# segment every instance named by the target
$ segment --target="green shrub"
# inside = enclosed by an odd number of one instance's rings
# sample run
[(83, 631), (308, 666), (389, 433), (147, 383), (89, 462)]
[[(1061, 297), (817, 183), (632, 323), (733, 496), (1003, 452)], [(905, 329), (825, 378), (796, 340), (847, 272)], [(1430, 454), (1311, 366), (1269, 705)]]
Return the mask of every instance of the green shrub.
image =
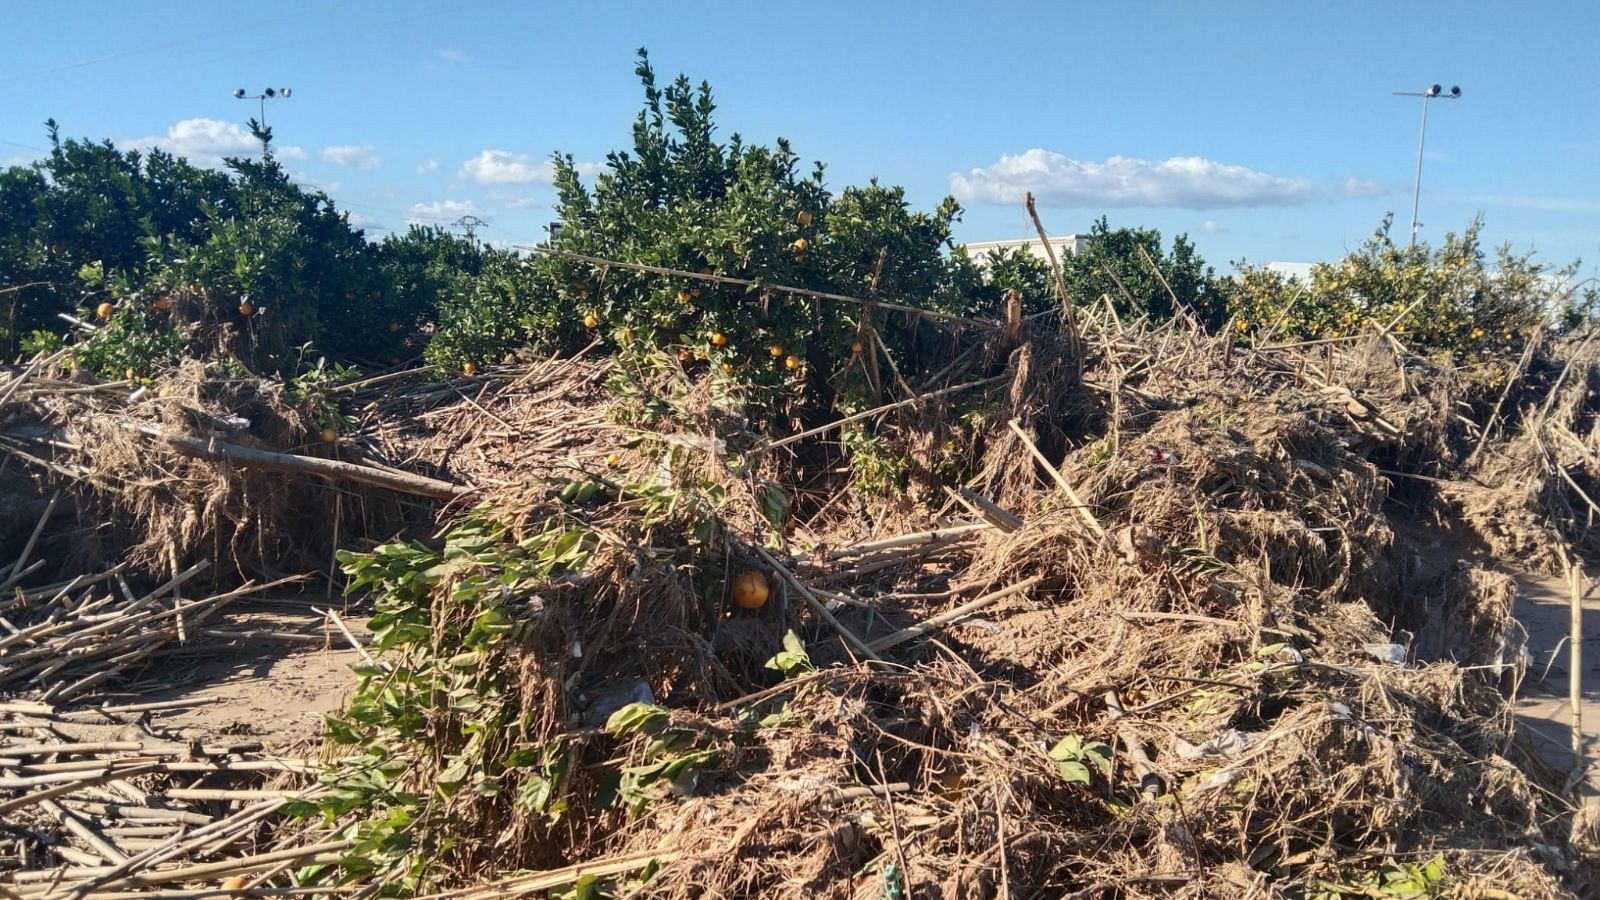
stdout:
[(1481, 219), (1473, 222), (1464, 232), (1447, 234), (1441, 247), (1397, 245), (1390, 237), (1388, 219), (1362, 246), (1339, 262), (1315, 265), (1307, 283), (1243, 263), (1229, 290), (1228, 309), (1241, 333), (1271, 332), (1279, 337), (1310, 339), (1347, 334), (1366, 328), (1388, 328), (1412, 347), (1459, 358), (1512, 345), (1538, 326), (1571, 327), (1593, 315), (1594, 291), (1577, 294), (1568, 285), (1577, 265), (1559, 270), (1502, 246), (1490, 257), (1480, 246)]

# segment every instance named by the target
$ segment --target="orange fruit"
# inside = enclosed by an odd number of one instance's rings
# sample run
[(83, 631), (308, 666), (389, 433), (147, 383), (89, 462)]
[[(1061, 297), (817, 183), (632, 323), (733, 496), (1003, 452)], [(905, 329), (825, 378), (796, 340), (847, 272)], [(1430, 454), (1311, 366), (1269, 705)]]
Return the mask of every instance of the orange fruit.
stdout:
[(759, 572), (752, 570), (746, 570), (734, 578), (732, 594), (735, 604), (742, 609), (757, 609), (765, 605), (769, 597), (770, 591), (766, 578)]
[(99, 318), (105, 319), (110, 317), (114, 310), (114, 306), (109, 302), (102, 302), (96, 309), (96, 313)]
[(797, 254), (804, 254), (809, 247), (809, 243), (805, 238), (801, 237), (796, 239), (791, 246)]
[(680, 362), (689, 362), (693, 357), (687, 349), (680, 349), (677, 354), (677, 357)]
[(249, 884), (249, 877), (245, 875), (235, 875), (227, 878), (222, 881), (220, 886), (221, 890), (236, 891), (245, 889)]
[(596, 328), (599, 323), (598, 317), (593, 312), (585, 315), (583, 322), (585, 327), (591, 329)]
[(164, 295), (157, 298), (153, 305), (156, 310), (161, 311), (167, 310), (172, 306), (173, 300), (171, 296)]
[(784, 356), (786, 351), (782, 345), (774, 344), (769, 349), (770, 355), (775, 358), (779, 358)]
[(137, 373), (135, 369), (131, 367), (128, 367), (125, 372), (126, 379), (131, 381), (137, 378)]
[(238, 308), (238, 311), (241, 316), (249, 317), (253, 315), (255, 311), (255, 307), (247, 300), (241, 302)]
[(338, 439), (338, 433), (332, 426), (322, 428), (320, 435), (321, 440), (326, 443), (335, 443)]
[(679, 290), (676, 295), (678, 302), (685, 304), (690, 303), (692, 298), (690, 294), (687, 290)]
[(864, 345), (861, 341), (856, 341), (851, 344), (851, 349), (852, 353), (859, 354), (864, 351)]
[(726, 346), (728, 343), (728, 339), (726, 335), (718, 331), (711, 336), (711, 343), (715, 346)]
[(796, 222), (803, 227), (811, 224), (813, 220), (812, 214), (808, 211), (804, 210), (800, 210), (796, 215)]
[(784, 367), (792, 371), (800, 369), (802, 365), (802, 361), (798, 356), (790, 355), (784, 359)]
[(472, 362), (465, 362), (462, 367), (463, 374), (470, 376), (476, 373), (478, 367)]
[(606, 458), (606, 462), (609, 467), (616, 468), (620, 463), (620, 457), (614, 453), (608, 455)]

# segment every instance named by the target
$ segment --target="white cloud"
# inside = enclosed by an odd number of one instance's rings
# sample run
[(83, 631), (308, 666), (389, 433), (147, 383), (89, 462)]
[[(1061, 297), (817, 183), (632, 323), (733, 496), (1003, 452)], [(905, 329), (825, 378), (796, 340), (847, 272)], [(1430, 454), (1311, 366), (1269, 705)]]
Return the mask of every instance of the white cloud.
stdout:
[(1208, 219), (1201, 222), (1200, 229), (1203, 233), (1212, 234), (1227, 234), (1231, 230), (1224, 224), (1213, 220)]
[(464, 64), (472, 61), (472, 57), (463, 51), (457, 48), (446, 47), (433, 50), (433, 56), (437, 59), (443, 62), (453, 64)]
[(554, 166), (548, 161), (536, 161), (528, 156), (495, 149), (486, 149), (477, 156), (463, 163), (458, 173), (459, 177), (469, 178), (481, 184), (548, 184), (553, 180)]
[(438, 159), (430, 158), (419, 164), (416, 168), (417, 174), (429, 174), (438, 170), (440, 164)]
[[(158, 148), (185, 158), (195, 165), (216, 167), (220, 165), (224, 157), (247, 157), (259, 155), (262, 146), (246, 128), (236, 123), (201, 117), (180, 120), (170, 126), (164, 135), (138, 138), (124, 142), (126, 146), (136, 149)], [(307, 158), (306, 152), (298, 146), (273, 144), (273, 152), (277, 158), (285, 160), (303, 160)]]
[(482, 216), (482, 210), (472, 200), (444, 200), (427, 203), (417, 203), (412, 205), (409, 211), (408, 224), (447, 224), (467, 215)]
[(373, 217), (345, 207), (343, 211), (352, 226), (368, 230), (378, 230), (387, 231), (387, 227)]
[[(457, 177), (468, 178), (480, 184), (497, 185), (549, 184), (553, 181), (555, 172), (554, 164), (547, 160), (536, 160), (530, 156), (497, 149), (487, 149), (461, 165)], [(574, 162), (574, 168), (580, 177), (589, 177), (603, 171), (608, 167), (604, 162)]]
[(1373, 198), (1383, 196), (1389, 193), (1389, 189), (1379, 182), (1354, 177), (1347, 178), (1339, 185), (1338, 192), (1348, 197), (1367, 198)]
[(1018, 154), (1002, 156), (995, 164), (949, 175), (951, 192), (960, 200), (977, 203), (1018, 204), (1029, 190), (1042, 205), (1064, 207), (1166, 207), (1206, 209), (1299, 205), (1312, 198), (1316, 190), (1307, 179), (1277, 176), (1244, 167), (1193, 156), (1154, 161), (1112, 155), (1103, 162), (1076, 160), (1059, 153), (1037, 148)]
[(337, 165), (350, 167), (360, 170), (372, 170), (381, 165), (382, 159), (373, 145), (364, 144), (360, 145), (331, 145), (323, 148), (319, 154), (324, 161)]
[(302, 187), (332, 195), (340, 189), (341, 183), (337, 181), (322, 181), (304, 172), (290, 170), (288, 174), (291, 180)]

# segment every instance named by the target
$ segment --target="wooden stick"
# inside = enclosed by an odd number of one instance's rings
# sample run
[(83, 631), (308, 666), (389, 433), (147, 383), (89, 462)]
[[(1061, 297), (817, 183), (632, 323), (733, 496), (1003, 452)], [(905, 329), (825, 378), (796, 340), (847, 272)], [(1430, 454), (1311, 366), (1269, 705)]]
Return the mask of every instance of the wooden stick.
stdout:
[(1174, 315), (1181, 313), (1192, 322), (1195, 318), (1193, 310), (1186, 304), (1180, 301), (1161, 269), (1142, 244), (1137, 244), (1136, 249), (1142, 259), (1156, 276), (1162, 285), (1172, 303)]
[(1520, 382), (1527, 370), (1536, 347), (1540, 344), (1543, 326), (1541, 324), (1527, 342), (1514, 373), (1507, 380), (1484, 426), (1479, 439), (1462, 464), (1462, 470), (1469, 468), (1474, 459), (1481, 451), (1493, 432), (1503, 406), (1514, 386)]
[(875, 299), (866, 299), (790, 286), (771, 284), (728, 276), (710, 275), (691, 271), (604, 259), (541, 246), (518, 245), (518, 249), (551, 256), (577, 260), (595, 265), (664, 275), (708, 282), (742, 286), (774, 292), (856, 304), (863, 306), (887, 309), (980, 327), (998, 329), (1005, 323), (993, 320), (973, 318)]
[(472, 489), (420, 475), (398, 473), (340, 461), (255, 449), (211, 439), (204, 439), (163, 431), (153, 425), (139, 430), (155, 438), (182, 455), (249, 468), (302, 474), (357, 482), (400, 492), (448, 500), (470, 493)]
[[(156, 871), (150, 871), (131, 874), (117, 882), (128, 887), (139, 887), (209, 879), (214, 877), (245, 873), (277, 864), (284, 861), (306, 860), (313, 864), (336, 864), (341, 858), (340, 852), (356, 844), (354, 840), (342, 840), (294, 848), (289, 848), (251, 856)], [(105, 873), (95, 870), (69, 870), (61, 872), (53, 871), (19, 874), (17, 883), (88, 878)]]
[(311, 607), (312, 611), (322, 614), (330, 620), (344, 636), (350, 644), (367, 664), (376, 668), (381, 666), (377, 660), (371, 656), (361, 641), (358, 640), (345, 624), (340, 616), (331, 609), (324, 610), (316, 607)]
[[(1162, 794), (1165, 790), (1164, 781), (1156, 771), (1142, 743), (1131, 729), (1118, 725), (1118, 736), (1127, 750), (1140, 776), (1141, 791), (1152, 797)], [(1104, 699), (1113, 723), (1120, 723), (1127, 715), (1123, 708), (1116, 690), (1112, 689), (1106, 693)]]
[(74, 894), (80, 896), (85, 892), (117, 880), (130, 873), (172, 859), (205, 851), (208, 843), (220, 847), (232, 842), (237, 835), (250, 828), (259, 820), (276, 812), (282, 806), (278, 800), (268, 800), (248, 807), (226, 818), (216, 821), (200, 818), (201, 827), (190, 833), (177, 832), (165, 842), (142, 853), (120, 865), (92, 876), (75, 887)]
[(1075, 509), (1098, 538), (1104, 539), (1107, 534), (1093, 514), (1060, 472), (1051, 464), (1021, 427), (1018, 420), (1012, 419), (1009, 423), (1009, 427), (1022, 441), (1036, 461), (1044, 467), (1072, 503)]
[(66, 783), (55, 787), (23, 795), (0, 803), (0, 814), (8, 813), (14, 810), (34, 805), (52, 802), (54, 798), (70, 795), (90, 786), (132, 777), (156, 771), (159, 766), (147, 764), (119, 767), (112, 763), (105, 771), (85, 777), (74, 778)]
[(978, 507), (985, 519), (997, 528), (1008, 533), (1017, 531), (1024, 526), (1023, 520), (1002, 507), (989, 498), (963, 486), (959, 491), (959, 497)]
[(44, 800), (39, 804), (68, 830), (88, 844), (98, 853), (114, 864), (119, 864), (127, 861), (128, 856), (85, 822), (73, 811), (63, 808), (52, 800)]
[(1038, 575), (984, 596), (873, 641), (870, 645), (874, 650), (884, 650), (933, 632), (966, 618), (1004, 598), (1027, 590), (1043, 580), (1043, 575)]
[(1569, 590), (1570, 630), (1568, 641), (1569, 663), (1569, 702), (1571, 718), (1571, 748), (1573, 756), (1573, 766), (1568, 779), (1568, 789), (1576, 787), (1582, 782), (1587, 766), (1582, 720), (1583, 690), (1582, 652), (1583, 636), (1583, 606), (1585, 577), (1580, 566), (1564, 545), (1558, 544), (1557, 548), (1564, 566)]
[(920, 402), (1010, 379), (1009, 375), (1002, 375), (949, 387), (863, 411), (773, 442), (766, 443), (757, 447), (753, 452), (776, 449), (832, 430), (848, 424), (888, 412)]
[(54, 491), (46, 507), (18, 557), (10, 569), (9, 576), (4, 583), (0, 583), (0, 590), (6, 589), (26, 575), (25, 566), (48, 522), (57, 507), (62, 495), (59, 489)]
[(297, 790), (230, 789), (183, 788), (171, 788), (163, 792), (164, 797), (175, 800), (210, 801), (293, 799), (301, 797), (305, 792)]
[(145, 747), (141, 741), (102, 741), (100, 742), (58, 742), (8, 746), (0, 746), (0, 751), (10, 756), (42, 756), (63, 754), (76, 755), (85, 755), (124, 752), (139, 752)]
[(863, 555), (875, 552), (936, 542), (952, 537), (963, 536), (988, 529), (992, 526), (987, 523), (964, 523), (959, 525), (901, 535), (876, 541), (861, 543), (830, 551), (826, 557), (831, 560), (836, 560)]
[(794, 576), (792, 572), (775, 558), (763, 547), (758, 544), (751, 545), (765, 562), (801, 596), (818, 616), (826, 623), (853, 649), (865, 658), (876, 661), (883, 661), (870, 647), (839, 621), (813, 593)]
[(1069, 341), (1069, 351), (1073, 357), (1080, 378), (1084, 367), (1081, 335), (1069, 293), (1064, 278), (1062, 268), (1038, 215), (1033, 194), (1029, 191), (1025, 196), (1025, 207), (1039, 236), (1046, 258), (1049, 263), (1061, 304), (1063, 322), (1066, 324)]
[(505, 878), (479, 886), (425, 896), (417, 900), (491, 900), (502, 897), (522, 896), (563, 886), (589, 876), (599, 878), (622, 874), (643, 868), (653, 863), (664, 864), (672, 862), (680, 857), (679, 850), (665, 849), (639, 851), (605, 859), (586, 862), (560, 868)]

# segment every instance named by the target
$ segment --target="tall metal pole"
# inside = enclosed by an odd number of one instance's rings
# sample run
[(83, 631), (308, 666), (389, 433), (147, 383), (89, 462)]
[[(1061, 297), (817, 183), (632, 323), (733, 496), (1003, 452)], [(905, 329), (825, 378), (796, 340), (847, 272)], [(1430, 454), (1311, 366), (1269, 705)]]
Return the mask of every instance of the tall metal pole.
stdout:
[(1413, 206), (1411, 217), (1409, 246), (1414, 247), (1418, 230), (1418, 214), (1420, 198), (1420, 189), (1424, 152), (1428, 107), (1428, 101), (1432, 98), (1430, 93), (1424, 92), (1422, 96), (1422, 110), (1414, 185)]
[(1457, 100), (1461, 98), (1461, 88), (1453, 85), (1447, 94), (1440, 85), (1435, 84), (1421, 92), (1394, 92), (1396, 96), (1414, 96), (1422, 98), (1422, 110), (1415, 177), (1409, 242), (1408, 246), (1414, 247), (1419, 226), (1418, 218), (1422, 169), (1423, 163), (1429, 100), (1437, 98)]

